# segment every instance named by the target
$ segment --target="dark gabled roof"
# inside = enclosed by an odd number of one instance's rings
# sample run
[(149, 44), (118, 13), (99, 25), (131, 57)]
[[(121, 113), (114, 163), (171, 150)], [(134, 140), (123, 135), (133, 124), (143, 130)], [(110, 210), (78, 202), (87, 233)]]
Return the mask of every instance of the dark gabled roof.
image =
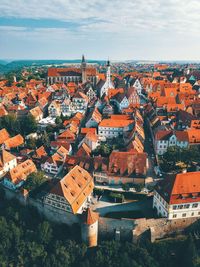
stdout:
[(193, 90), (197, 90), (196, 91), (200, 90), (200, 85), (194, 85), (193, 88)]
[(125, 97), (126, 97), (125, 93), (118, 93), (111, 98), (112, 99), (113, 99), (119, 102), (120, 103), (124, 98)]
[(101, 89), (105, 83), (105, 81), (101, 79), (100, 79), (97, 84), (96, 87), (97, 91)]
[(194, 115), (191, 114), (186, 111), (182, 110), (180, 110), (177, 112), (177, 116), (176, 114), (177, 121), (183, 121), (181, 122), (185, 123), (189, 121), (197, 119)]
[(174, 175), (169, 175), (163, 180), (162, 180), (156, 185), (155, 190), (156, 191), (160, 194), (167, 203), (169, 203), (171, 194), (173, 187), (175, 179), (176, 176)]

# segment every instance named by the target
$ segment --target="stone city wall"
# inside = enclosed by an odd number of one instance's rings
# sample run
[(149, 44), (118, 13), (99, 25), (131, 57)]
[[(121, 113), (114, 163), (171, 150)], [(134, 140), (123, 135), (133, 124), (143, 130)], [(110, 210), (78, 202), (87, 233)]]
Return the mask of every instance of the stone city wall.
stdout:
[[(189, 218), (173, 220), (169, 220), (165, 218), (155, 219), (144, 219), (146, 218), (138, 219), (115, 219), (100, 217), (98, 224), (98, 233), (99, 239), (115, 239), (124, 241), (125, 240), (136, 242), (143, 237), (148, 238), (153, 242), (158, 239), (168, 236), (173, 233), (179, 233), (197, 221), (200, 218)], [(71, 225), (75, 223), (80, 223), (80, 217), (76, 215), (63, 211), (42, 203), (42, 201), (37, 200), (30, 198), (25, 197), (19, 193), (12, 191), (8, 189), (5, 189), (5, 194), (7, 199), (16, 199), (23, 205), (28, 205), (32, 206), (36, 208), (40, 214), (49, 220), (56, 223), (64, 223), (68, 225)]]

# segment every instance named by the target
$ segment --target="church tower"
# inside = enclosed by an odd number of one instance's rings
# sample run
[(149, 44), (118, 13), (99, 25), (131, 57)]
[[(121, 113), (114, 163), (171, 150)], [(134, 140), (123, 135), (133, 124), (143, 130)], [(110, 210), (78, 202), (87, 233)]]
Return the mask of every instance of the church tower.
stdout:
[(108, 59), (107, 63), (107, 67), (106, 78), (108, 88), (112, 88), (113, 87), (111, 81), (111, 69), (110, 62)]
[(81, 233), (82, 241), (89, 247), (94, 247), (98, 245), (98, 224), (99, 214), (95, 212), (94, 212), (89, 208), (87, 208), (87, 210), (83, 212), (82, 216)]
[(87, 79), (86, 68), (86, 63), (84, 55), (82, 55), (81, 69), (82, 73), (82, 83), (86, 83)]
[(100, 96), (101, 98), (104, 94), (107, 95), (108, 95), (108, 89), (112, 89), (114, 88), (111, 78), (111, 70), (110, 61), (108, 60), (106, 64), (107, 69), (106, 74), (106, 80), (104, 84), (100, 90)]

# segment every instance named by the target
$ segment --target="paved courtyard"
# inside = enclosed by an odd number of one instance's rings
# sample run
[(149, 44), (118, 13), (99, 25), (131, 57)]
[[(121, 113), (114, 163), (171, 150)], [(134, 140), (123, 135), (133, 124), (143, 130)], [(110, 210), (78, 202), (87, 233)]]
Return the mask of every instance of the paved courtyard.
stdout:
[(93, 209), (97, 211), (101, 216), (105, 216), (108, 213), (114, 212), (137, 211), (141, 211), (145, 214), (153, 213), (152, 212), (152, 198), (150, 197), (144, 200), (127, 202), (121, 203), (115, 203), (109, 202), (109, 200), (105, 197), (103, 196), (98, 202), (96, 197), (93, 200)]

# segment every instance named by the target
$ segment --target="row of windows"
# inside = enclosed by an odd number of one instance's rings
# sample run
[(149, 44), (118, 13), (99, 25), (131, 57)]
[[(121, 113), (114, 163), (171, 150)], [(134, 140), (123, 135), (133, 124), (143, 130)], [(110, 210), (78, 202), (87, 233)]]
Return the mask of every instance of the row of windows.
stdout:
[[(196, 215), (195, 214), (193, 211), (190, 215), (189, 213), (188, 216), (186, 215), (188, 214), (184, 213), (183, 212), (182, 217), (191, 217)], [(177, 214), (173, 214), (172, 218), (173, 216), (173, 218), (177, 218)], [(198, 212), (197, 214), (199, 217), (200, 213), (200, 212)]]
[[(190, 208), (190, 204), (186, 204), (182, 205), (183, 204), (179, 205), (175, 205), (173, 206), (173, 210), (182, 209), (186, 209)], [(192, 203), (192, 208), (197, 208), (198, 207), (198, 203), (194, 203), (193, 205)]]
[(104, 130), (109, 131), (107, 130), (118, 131), (122, 131), (123, 129), (119, 127), (120, 128), (114, 127), (115, 128), (111, 127), (100, 127), (102, 126), (98, 127), (101, 129), (99, 130)]
[(156, 191), (155, 194), (158, 199), (159, 201), (160, 199), (161, 204), (162, 202), (164, 206), (167, 207), (167, 204), (165, 200), (164, 202), (164, 200)]
[(60, 204), (61, 203), (55, 203), (54, 201), (48, 200), (47, 199), (47, 203), (53, 206), (66, 210), (70, 211), (70, 208), (68, 206)]
[(119, 134), (115, 132), (112, 132), (108, 131), (110, 132), (106, 131), (100, 131), (99, 133), (103, 134), (102, 133), (108, 134), (117, 135)]
[(161, 146), (163, 145), (161, 145), (158, 147), (162, 149), (163, 148), (164, 149), (168, 147), (165, 145)]

